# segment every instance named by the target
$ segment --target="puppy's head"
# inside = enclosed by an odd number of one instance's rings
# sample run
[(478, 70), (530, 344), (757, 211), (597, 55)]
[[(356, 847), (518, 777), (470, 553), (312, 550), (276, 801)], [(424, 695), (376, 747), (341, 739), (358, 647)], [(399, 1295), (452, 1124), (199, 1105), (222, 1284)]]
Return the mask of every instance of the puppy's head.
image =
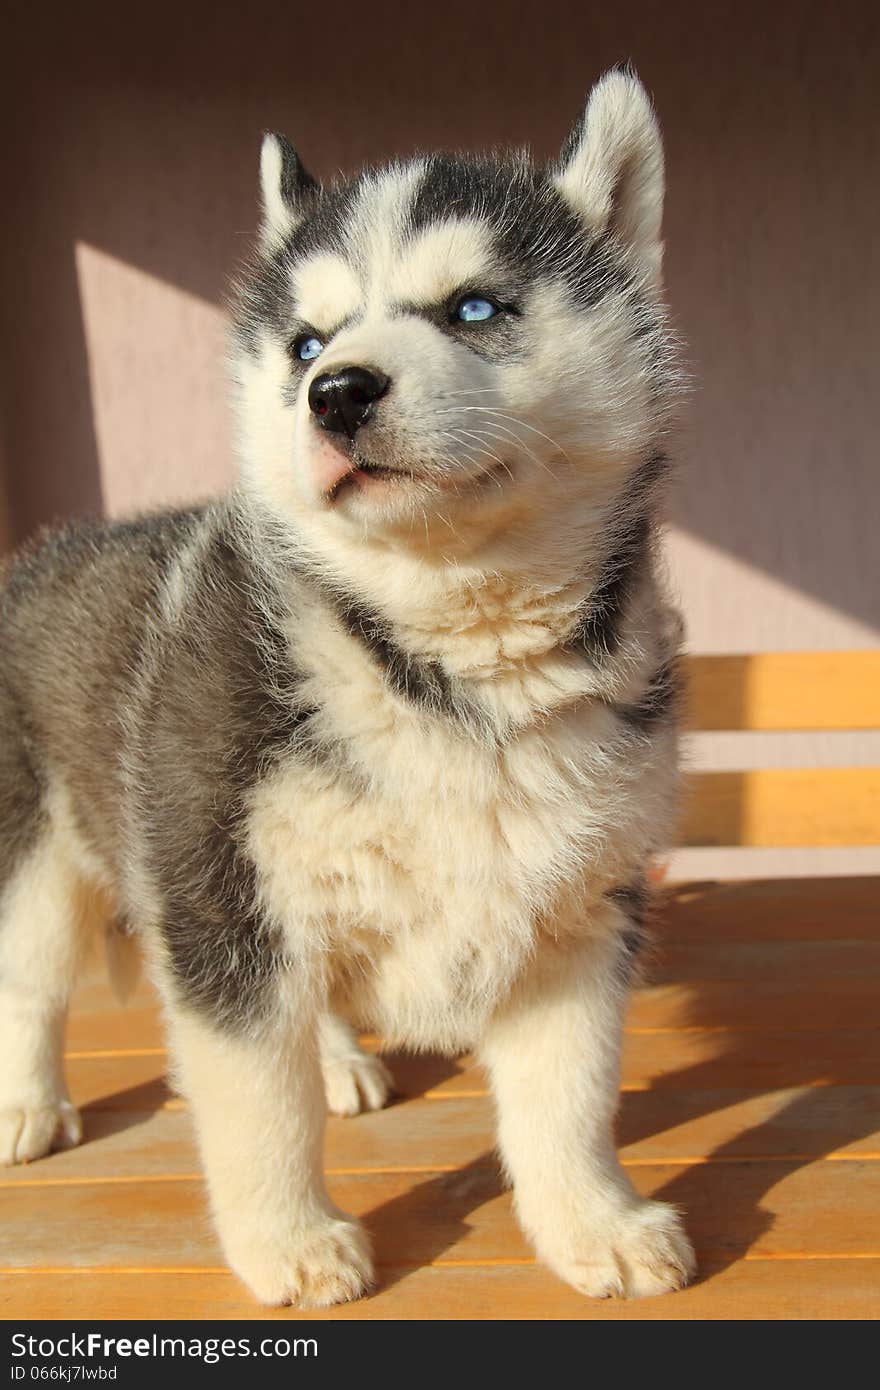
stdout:
[(659, 134), (649, 99), (631, 72), (613, 71), (600, 80), (556, 164), (538, 168), (524, 155), (494, 157), (436, 156), (366, 171), (354, 180), (324, 188), (306, 172), (292, 147), (278, 135), (265, 137), (261, 165), (264, 218), (258, 255), (237, 299), (234, 366), (240, 389), (241, 436), (247, 481), (277, 516), (307, 530), (411, 537), (413, 545), (430, 544), (438, 522), (473, 546), (528, 517), (571, 515), (607, 504), (655, 449), (667, 412), (675, 372), (660, 301), (663, 164)]

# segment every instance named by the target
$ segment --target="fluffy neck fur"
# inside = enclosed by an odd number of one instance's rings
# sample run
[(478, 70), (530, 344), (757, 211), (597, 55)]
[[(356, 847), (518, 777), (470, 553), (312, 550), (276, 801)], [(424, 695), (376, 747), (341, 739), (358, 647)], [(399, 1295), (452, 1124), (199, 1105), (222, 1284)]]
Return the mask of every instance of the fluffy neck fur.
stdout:
[(620, 624), (611, 651), (600, 641), (591, 649), (578, 626), (601, 615), (603, 588), (625, 566), (634, 546), (651, 551), (658, 476), (643, 468), (633, 469), (629, 484), (611, 502), (585, 498), (580, 509), (568, 494), (566, 507), (521, 508), (503, 518), (503, 526), (452, 525), (442, 518), (404, 535), (379, 531), (369, 535), (336, 515), (312, 517), (296, 528), (272, 515), (258, 497), (248, 496), (243, 506), (259, 536), (251, 546), (288, 611), (303, 603), (303, 585), (333, 621), (333, 593), (351, 598), (393, 632), (394, 639), (409, 655), (435, 663), (476, 695), (495, 726), (526, 725), (565, 705), (592, 695), (603, 699), (625, 699), (639, 690), (659, 659), (656, 616), (661, 605), (649, 557), (621, 600)]

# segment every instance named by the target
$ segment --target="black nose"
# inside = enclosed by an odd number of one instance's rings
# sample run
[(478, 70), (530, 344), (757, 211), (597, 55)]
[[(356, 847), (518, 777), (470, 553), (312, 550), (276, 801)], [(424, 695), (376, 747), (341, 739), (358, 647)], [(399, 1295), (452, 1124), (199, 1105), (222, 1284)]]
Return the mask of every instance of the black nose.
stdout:
[(388, 390), (389, 378), (374, 368), (350, 366), (317, 376), (311, 383), (308, 394), (309, 407), (322, 427), (333, 432), (346, 432), (351, 438), (370, 416), (374, 403)]

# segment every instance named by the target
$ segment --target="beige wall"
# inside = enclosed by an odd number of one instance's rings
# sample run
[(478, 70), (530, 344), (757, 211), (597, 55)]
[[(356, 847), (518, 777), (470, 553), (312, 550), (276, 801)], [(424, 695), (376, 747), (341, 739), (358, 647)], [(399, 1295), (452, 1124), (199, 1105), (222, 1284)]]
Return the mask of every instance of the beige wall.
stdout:
[(0, 558), (11, 545), (13, 538), (13, 523), (6, 488), (5, 465), (5, 454), (2, 430), (2, 422), (0, 422)]
[[(6, 132), (0, 287), (6, 326), (0, 342), (7, 491), (17, 536), (54, 516), (104, 508), (112, 513), (213, 492), (233, 475), (224, 403), (221, 306), (227, 282), (255, 223), (257, 142), (264, 126), (287, 131), (319, 175), (420, 147), (529, 142), (542, 157), (554, 153), (596, 74), (630, 55), (655, 95), (666, 134), (669, 168), (667, 231), (669, 291), (690, 350), (695, 389), (678, 449), (682, 465), (669, 557), (695, 649), (709, 651), (875, 644), (880, 620), (875, 534), (880, 516), (878, 388), (878, 24), (875, 4), (708, 4), (450, 3), (421, 10), (375, 0), (369, 5), (173, 6), (158, 0), (142, 22), (111, 4), (77, 7), (73, 16), (17, 18), (9, 46), (14, 68), (1, 93)], [(869, 745), (850, 743), (829, 756), (862, 760)]]

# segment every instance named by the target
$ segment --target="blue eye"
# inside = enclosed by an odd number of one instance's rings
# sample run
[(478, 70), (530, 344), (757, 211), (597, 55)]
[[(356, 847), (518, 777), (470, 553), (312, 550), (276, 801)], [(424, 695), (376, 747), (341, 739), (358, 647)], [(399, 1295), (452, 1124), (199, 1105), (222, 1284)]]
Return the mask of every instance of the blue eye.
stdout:
[(303, 334), (294, 341), (294, 353), (301, 361), (309, 361), (315, 359), (323, 350), (324, 345), (316, 336)]
[(487, 321), (497, 315), (499, 311), (497, 306), (487, 299), (473, 296), (461, 300), (454, 314), (460, 321), (472, 323)]

